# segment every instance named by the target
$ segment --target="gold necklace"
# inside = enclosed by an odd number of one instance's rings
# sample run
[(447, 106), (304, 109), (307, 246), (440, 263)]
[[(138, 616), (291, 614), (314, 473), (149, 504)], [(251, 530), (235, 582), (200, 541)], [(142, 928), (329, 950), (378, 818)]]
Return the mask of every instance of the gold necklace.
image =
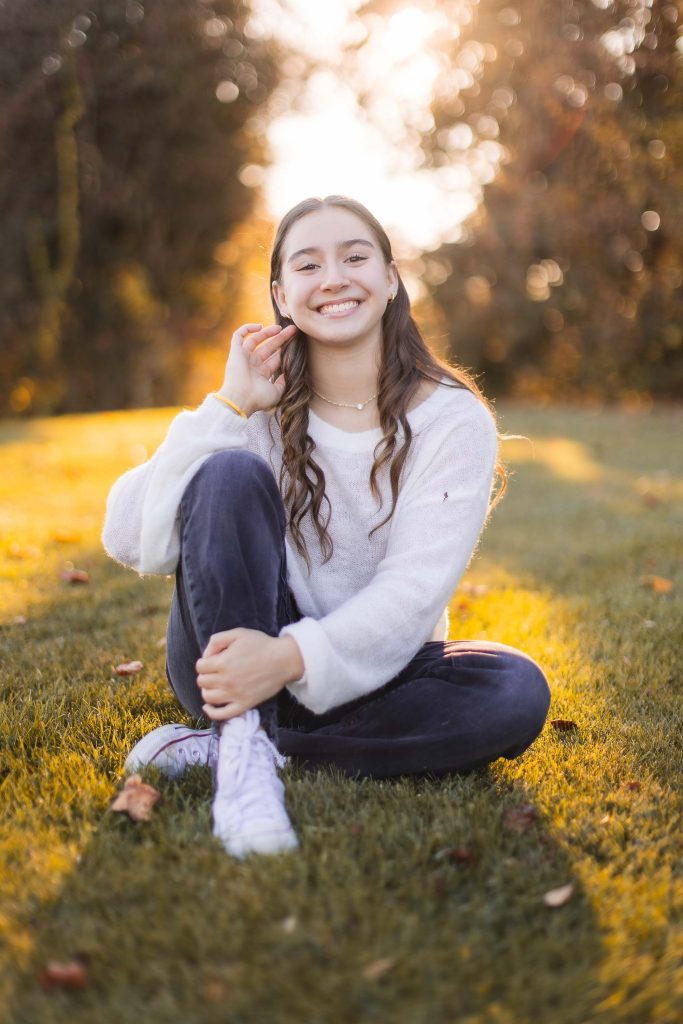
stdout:
[(313, 393), (322, 400), (337, 407), (352, 408), (362, 411), (366, 405), (378, 397), (378, 392), (363, 402), (361, 403), (342, 403), (334, 401), (321, 394), (313, 388), (312, 389)]

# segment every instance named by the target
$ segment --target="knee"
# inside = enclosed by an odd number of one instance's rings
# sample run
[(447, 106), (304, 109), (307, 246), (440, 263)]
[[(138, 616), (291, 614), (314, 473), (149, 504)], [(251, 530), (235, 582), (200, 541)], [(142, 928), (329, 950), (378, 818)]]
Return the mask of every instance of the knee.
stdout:
[(517, 717), (523, 721), (525, 730), (535, 736), (539, 734), (544, 726), (550, 705), (551, 693), (547, 678), (538, 664), (528, 655), (518, 652), (509, 656), (509, 695)]
[(243, 501), (256, 491), (269, 493), (273, 499), (279, 499), (279, 493), (273, 471), (265, 459), (255, 453), (241, 449), (226, 449), (214, 453), (205, 460), (187, 487), (184, 497), (196, 498), (201, 492), (202, 501), (211, 500), (218, 500), (223, 508), (228, 504)]

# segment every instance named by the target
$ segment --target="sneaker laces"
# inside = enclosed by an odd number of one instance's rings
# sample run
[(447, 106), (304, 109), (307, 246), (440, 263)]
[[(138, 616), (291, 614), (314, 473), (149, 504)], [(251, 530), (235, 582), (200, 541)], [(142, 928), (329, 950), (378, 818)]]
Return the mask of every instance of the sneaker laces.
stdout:
[[(244, 782), (249, 766), (266, 765), (270, 768), (273, 761), (280, 769), (287, 763), (287, 759), (277, 749), (260, 725), (259, 713), (252, 708), (243, 715), (231, 720), (223, 726), (218, 743), (218, 760), (219, 770), (228, 761), (233, 769), (232, 782), (236, 788)], [(263, 756), (267, 752), (268, 758)]]
[[(258, 711), (251, 709), (243, 715), (229, 721), (223, 726), (218, 743), (217, 778), (220, 798), (227, 797), (233, 801), (238, 795), (241, 811), (245, 810), (256, 801), (258, 810), (263, 809), (263, 799), (272, 793), (273, 781), (280, 791), (282, 783), (274, 769), (286, 766), (287, 758), (279, 752), (272, 741), (260, 726), (260, 717)], [(268, 785), (263, 786), (265, 773)]]

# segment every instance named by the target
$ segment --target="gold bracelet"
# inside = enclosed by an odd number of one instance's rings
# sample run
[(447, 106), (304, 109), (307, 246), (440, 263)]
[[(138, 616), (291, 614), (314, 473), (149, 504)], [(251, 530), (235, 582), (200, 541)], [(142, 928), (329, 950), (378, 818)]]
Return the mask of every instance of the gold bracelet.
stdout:
[(242, 417), (248, 419), (247, 414), (237, 405), (228, 399), (217, 393), (213, 391), (212, 395), (214, 398), (228, 406)]

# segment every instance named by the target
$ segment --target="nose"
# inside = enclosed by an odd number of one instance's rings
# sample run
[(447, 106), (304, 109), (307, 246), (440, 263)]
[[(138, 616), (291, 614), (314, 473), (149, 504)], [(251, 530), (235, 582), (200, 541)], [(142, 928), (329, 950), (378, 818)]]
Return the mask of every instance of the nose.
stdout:
[(326, 265), (325, 272), (320, 287), (322, 291), (336, 291), (348, 284), (348, 279), (344, 271), (343, 265), (339, 264), (334, 260)]

